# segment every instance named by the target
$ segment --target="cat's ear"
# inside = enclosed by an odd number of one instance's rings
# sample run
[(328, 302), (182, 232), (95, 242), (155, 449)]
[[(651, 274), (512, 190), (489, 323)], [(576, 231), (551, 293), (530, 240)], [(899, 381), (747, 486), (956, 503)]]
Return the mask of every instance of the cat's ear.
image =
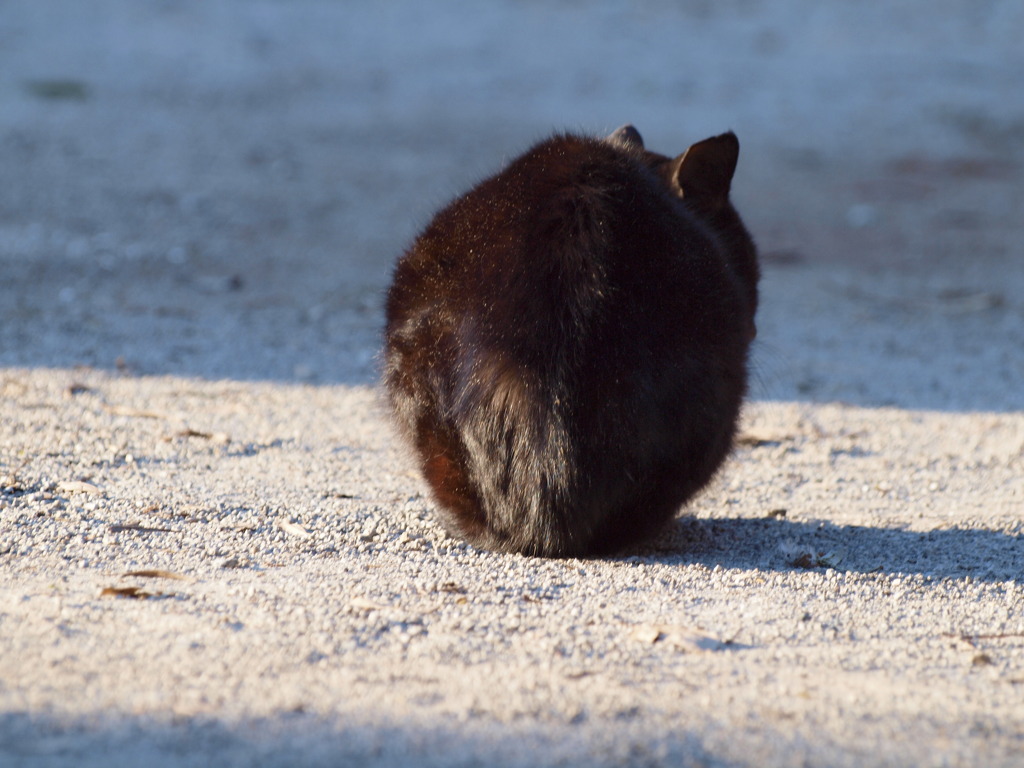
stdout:
[(644, 149), (643, 139), (637, 129), (632, 124), (626, 124), (617, 129), (607, 137), (606, 141), (618, 144), (624, 147), (629, 147), (639, 149)]
[(672, 161), (670, 173), (671, 183), (681, 197), (713, 212), (719, 210), (727, 203), (732, 179), (736, 168), (740, 144), (732, 131), (696, 143)]

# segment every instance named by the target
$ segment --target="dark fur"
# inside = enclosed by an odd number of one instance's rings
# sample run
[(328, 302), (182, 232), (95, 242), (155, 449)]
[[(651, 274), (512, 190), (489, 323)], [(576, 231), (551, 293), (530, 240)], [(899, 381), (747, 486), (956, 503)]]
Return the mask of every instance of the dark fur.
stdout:
[(656, 533), (715, 473), (730, 451), (747, 379), (747, 352), (753, 335), (759, 273), (755, 247), (727, 197), (739, 147), (732, 133), (705, 140), (675, 159), (645, 151), (637, 131), (628, 125), (603, 140), (565, 134), (543, 141), (442, 210), (398, 262), (388, 296), (383, 378), (398, 424), (418, 454), (421, 469), (450, 528), (477, 546), (543, 556), (576, 556), (616, 552)]

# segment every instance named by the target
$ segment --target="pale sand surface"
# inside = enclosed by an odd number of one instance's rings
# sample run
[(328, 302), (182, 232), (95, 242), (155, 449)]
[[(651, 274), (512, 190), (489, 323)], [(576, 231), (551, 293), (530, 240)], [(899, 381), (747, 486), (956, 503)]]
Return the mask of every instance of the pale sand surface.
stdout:
[[(1019, 97), (1024, 17), (1017, 3), (908, 2), (906, 14), (815, 4), (524, 3), (464, 4), (277, 2), (15, 2), (0, 3), (0, 766), (578, 765), (707, 766), (1011, 766), (1024, 764), (1024, 106)], [(650, 547), (612, 559), (543, 561), (477, 551), (443, 535), (421, 484), (382, 415), (374, 385), (383, 292), (392, 260), (437, 205), (554, 127), (606, 131), (629, 119), (663, 152), (731, 127), (744, 143), (735, 196), (767, 258), (752, 392), (736, 454), (716, 482)]]

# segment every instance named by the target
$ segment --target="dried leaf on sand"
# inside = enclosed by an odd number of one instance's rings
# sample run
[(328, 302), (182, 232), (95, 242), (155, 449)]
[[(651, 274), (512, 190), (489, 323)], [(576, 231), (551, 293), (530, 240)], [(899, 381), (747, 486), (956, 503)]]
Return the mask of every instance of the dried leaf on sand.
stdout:
[(101, 597), (113, 597), (133, 599), (146, 599), (159, 596), (159, 594), (147, 592), (138, 587), (131, 586), (127, 587), (108, 587), (103, 589), (100, 594)]
[(300, 538), (307, 539), (311, 537), (312, 533), (302, 526), (289, 520), (279, 519), (277, 522), (277, 527), (287, 534)]
[(360, 596), (355, 596), (349, 600), (349, 606), (356, 609), (369, 611), (374, 610), (382, 610), (388, 607), (382, 604), (377, 603), (367, 598)]
[(658, 643), (671, 646), (683, 652), (692, 653), (712, 652), (740, 648), (730, 640), (723, 641), (700, 630), (676, 625), (658, 624), (641, 624), (633, 627), (628, 635), (631, 639), (648, 644)]
[(102, 489), (94, 484), (84, 481), (77, 481), (68, 481), (60, 482), (57, 487), (58, 491), (66, 493), (103, 493)]
[(129, 572), (123, 575), (127, 577), (154, 578), (158, 578), (178, 580), (186, 580), (187, 577), (170, 571), (154, 569), (146, 569)]

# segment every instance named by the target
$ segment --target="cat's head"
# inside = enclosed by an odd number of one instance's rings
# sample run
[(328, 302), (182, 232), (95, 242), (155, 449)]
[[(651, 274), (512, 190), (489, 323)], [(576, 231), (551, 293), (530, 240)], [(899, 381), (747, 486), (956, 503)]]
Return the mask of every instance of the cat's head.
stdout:
[(713, 230), (721, 240), (730, 262), (746, 293), (750, 310), (750, 327), (751, 339), (757, 334), (754, 319), (758, 303), (758, 283), (760, 276), (756, 247), (730, 200), (729, 194), (739, 155), (739, 141), (731, 131), (697, 142), (675, 158), (648, 151), (638, 130), (628, 123), (610, 134), (605, 141), (627, 150), (650, 168), (674, 196), (680, 198), (693, 213)]
[(739, 143), (735, 135), (731, 132), (708, 138), (691, 146), (684, 152), (673, 159), (647, 150), (641, 135), (634, 126), (628, 124), (621, 127), (608, 136), (606, 141), (640, 153), (646, 163), (666, 184), (675, 194), (703, 213), (716, 213), (729, 203), (729, 193), (739, 154)]

